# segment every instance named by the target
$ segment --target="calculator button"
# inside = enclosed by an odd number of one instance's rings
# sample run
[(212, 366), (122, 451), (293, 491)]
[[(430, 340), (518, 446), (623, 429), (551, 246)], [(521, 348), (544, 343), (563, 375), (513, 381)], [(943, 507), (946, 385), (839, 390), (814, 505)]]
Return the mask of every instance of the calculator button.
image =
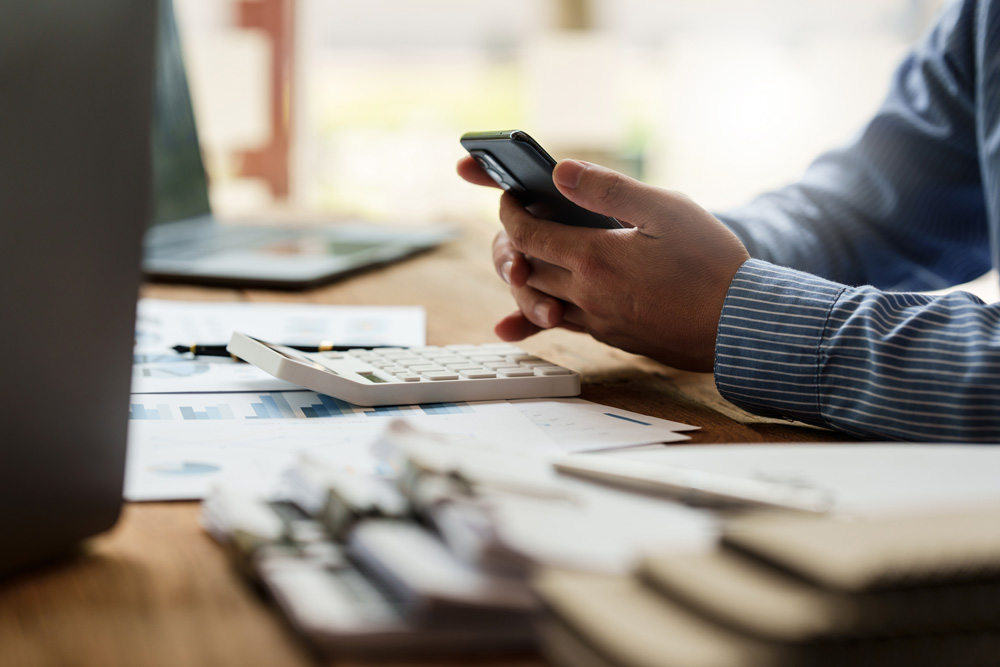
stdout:
[(461, 370), (460, 373), (462, 377), (470, 379), (479, 379), (494, 378), (498, 375), (496, 371), (483, 369), (469, 369), (465, 370)]
[(449, 350), (441, 349), (439, 350), (431, 351), (422, 353), (421, 356), (424, 358), (437, 361), (436, 360), (444, 358), (453, 358), (457, 355), (453, 352)]
[(422, 374), (424, 378), (435, 381), (442, 380), (456, 380), (460, 377), (457, 373), (450, 371), (445, 371), (441, 371), (425, 372)]
[(409, 370), (412, 372), (424, 374), (434, 372), (443, 372), (447, 370), (442, 366), (429, 364), (423, 365), (417, 365), (409, 366)]
[(453, 344), (451, 345), (446, 345), (445, 348), (449, 350), (455, 351), (476, 350), (481, 346), (470, 344)]
[(371, 362), (369, 361), (380, 360), (384, 358), (376, 354), (359, 354), (357, 355), (353, 355), (353, 358), (357, 360)]
[(503, 361), (499, 362), (487, 362), (483, 364), (484, 367), (489, 369), (496, 370), (504, 368), (518, 368), (517, 364), (510, 362)]
[(540, 359), (536, 358), (525, 359), (520, 361), (519, 366), (526, 368), (532, 368), (546, 366), (552, 366), (551, 362)]
[(416, 366), (421, 365), (427, 365), (429, 362), (429, 360), (421, 358), (415, 357), (409, 357), (405, 358), (395, 359), (396, 364), (401, 366), (408, 367)]
[(504, 361), (504, 357), (497, 355), (490, 355), (477, 354), (473, 355), (468, 355), (468, 359), (481, 363), (491, 362), (495, 362)]
[(473, 363), (467, 362), (455, 363), (448, 363), (444, 365), (448, 370), (457, 371), (480, 369), (482, 369), (481, 365)]
[(534, 372), (533, 369), (527, 368), (502, 368), (497, 370), (497, 374), (501, 377), (523, 377), (534, 376)]
[(442, 364), (459, 363), (468, 362), (468, 358), (464, 356), (454, 354), (453, 352), (446, 356), (436, 356), (431, 359), (429, 359), (435, 363)]
[(396, 374), (396, 377), (403, 382), (419, 382), (422, 376), (415, 374), (407, 372)]
[(506, 358), (508, 361), (516, 363), (526, 359), (534, 359), (538, 358), (533, 355), (524, 352), (515, 353), (506, 355)]
[(548, 366), (538, 366), (533, 369), (540, 375), (548, 376), (559, 375), (567, 375), (572, 373), (572, 371), (568, 369), (553, 365)]

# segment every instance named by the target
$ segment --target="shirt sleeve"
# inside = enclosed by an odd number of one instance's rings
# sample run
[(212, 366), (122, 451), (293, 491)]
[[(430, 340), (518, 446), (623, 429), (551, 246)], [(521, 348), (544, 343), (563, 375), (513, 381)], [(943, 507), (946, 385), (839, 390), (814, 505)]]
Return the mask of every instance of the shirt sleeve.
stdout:
[(927, 37), (913, 49), (897, 70), (884, 103), (851, 143), (818, 158), (797, 183), (764, 195), (744, 207), (718, 215), (739, 237), (754, 257), (851, 285), (870, 285), (893, 290), (934, 290), (973, 280), (991, 267), (987, 217), (978, 157), (976, 109), (975, 1), (951, 3)]
[(866, 437), (903, 440), (985, 442), (1000, 442), (1000, 304), (987, 305), (971, 294), (959, 292), (941, 296), (901, 292), (884, 292), (871, 287), (851, 287), (751, 258), (737, 272), (724, 303), (716, 347), (715, 374), (718, 391), (730, 401), (754, 413), (792, 418)]

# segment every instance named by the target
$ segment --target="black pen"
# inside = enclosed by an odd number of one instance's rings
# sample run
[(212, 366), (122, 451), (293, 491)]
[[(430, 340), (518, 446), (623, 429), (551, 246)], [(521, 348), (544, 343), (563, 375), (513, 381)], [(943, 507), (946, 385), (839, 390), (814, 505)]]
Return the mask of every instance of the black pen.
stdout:
[[(196, 356), (232, 356), (225, 345), (190, 344), (192, 345), (177, 345), (173, 347), (174, 351), (180, 354), (192, 354)], [(287, 345), (283, 346), (299, 351), (306, 352), (345, 351), (359, 349), (376, 349), (388, 346), (380, 345), (335, 345), (330, 342), (322, 342), (317, 346)]]

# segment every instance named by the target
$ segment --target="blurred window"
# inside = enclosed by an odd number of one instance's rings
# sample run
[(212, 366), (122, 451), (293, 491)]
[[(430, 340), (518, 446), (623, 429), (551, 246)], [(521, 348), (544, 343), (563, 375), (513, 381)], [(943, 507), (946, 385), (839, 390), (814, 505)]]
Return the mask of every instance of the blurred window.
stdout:
[[(296, 0), (294, 32), (295, 86), (291, 100), (291, 204), (340, 215), (399, 221), (478, 216), (495, 219), (496, 194), (465, 185), (454, 174), (454, 162), (463, 154), (457, 139), (464, 130), (526, 129), (558, 156), (597, 160), (659, 184), (683, 191), (710, 208), (739, 204), (757, 192), (794, 180), (818, 152), (846, 141), (879, 104), (896, 63), (932, 22), (942, 0), (518, 0), (365, 0)], [(269, 126), (265, 101), (268, 82), (253, 83), (250, 68), (266, 79), (267, 43), (233, 35), (209, 48), (205, 39), (190, 40), (202, 63), (191, 66), (193, 91), (214, 192), (265, 192), (241, 182), (236, 153), (261, 141)], [(225, 30), (225, 7), (236, 0), (176, 0), (193, 33), (205, 37)]]

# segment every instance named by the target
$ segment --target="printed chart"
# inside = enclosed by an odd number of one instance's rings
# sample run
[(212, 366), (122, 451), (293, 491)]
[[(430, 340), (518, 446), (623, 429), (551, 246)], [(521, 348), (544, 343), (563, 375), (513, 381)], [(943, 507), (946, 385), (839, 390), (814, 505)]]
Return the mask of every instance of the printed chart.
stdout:
[(467, 403), (441, 403), (406, 406), (364, 407), (310, 391), (283, 391), (279, 392), (133, 395), (129, 411), (129, 420), (151, 420), (164, 421), (187, 420), (253, 420), (276, 419), (321, 419), (355, 417), (378, 417), (457, 414), (472, 413), (474, 409)]

